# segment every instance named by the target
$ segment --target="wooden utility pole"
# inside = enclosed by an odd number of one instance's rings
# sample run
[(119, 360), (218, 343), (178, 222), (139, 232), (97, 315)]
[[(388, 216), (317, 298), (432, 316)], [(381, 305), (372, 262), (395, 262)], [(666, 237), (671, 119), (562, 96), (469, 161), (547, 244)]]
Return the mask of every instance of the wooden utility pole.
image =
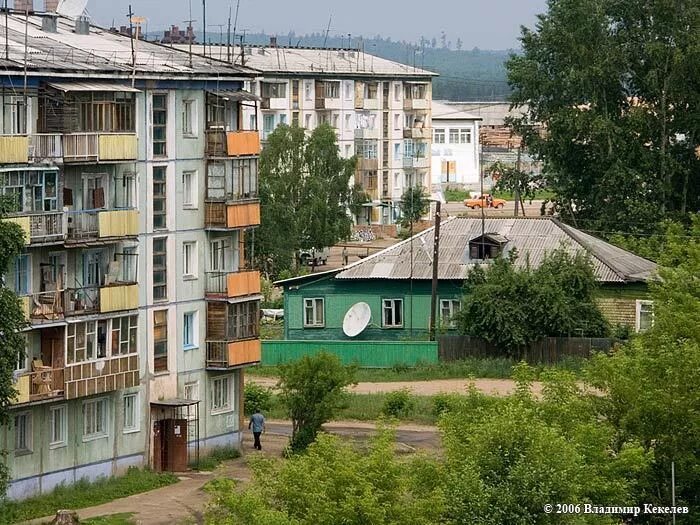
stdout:
[(440, 235), (441, 211), (441, 201), (436, 201), (435, 223), (434, 232), (434, 245), (432, 265), (432, 282), (431, 301), (430, 324), (430, 340), (435, 342), (437, 331), (437, 304), (438, 282), (439, 247)]
[[(517, 176), (518, 180), (515, 185), (515, 210), (514, 215), (517, 217), (519, 214), (519, 207), (521, 196), (520, 194), (519, 181), (521, 173), (521, 145), (519, 145), (517, 150), (516, 171)], [(523, 209), (523, 216), (525, 215)]]

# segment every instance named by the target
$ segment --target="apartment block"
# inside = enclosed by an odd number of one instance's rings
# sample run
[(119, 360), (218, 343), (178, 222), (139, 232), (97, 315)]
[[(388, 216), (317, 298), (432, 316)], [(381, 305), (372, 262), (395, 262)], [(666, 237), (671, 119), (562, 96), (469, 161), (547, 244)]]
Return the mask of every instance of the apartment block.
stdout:
[(432, 78), (437, 74), (381, 58), (356, 49), (280, 48), (273, 42), (271, 46), (206, 46), (194, 46), (194, 52), (216, 59), (250, 67), (260, 71), (261, 75), (250, 83), (250, 90), (263, 100), (257, 108), (245, 107), (245, 118), (251, 125), (257, 121), (262, 143), (279, 124), (297, 125), (311, 130), (325, 122), (336, 130), (341, 157), (358, 156), (357, 169), (353, 183), (361, 184), (372, 200), (361, 215), (355, 218), (358, 224), (393, 224), (399, 217), (398, 204), (407, 187), (419, 185), (430, 190)]
[(28, 319), (26, 356), (18, 356), (15, 375), (18, 394), (11, 407), (11, 423), (0, 429), (0, 438), (12, 476), (9, 497), (16, 498), (50, 490), (61, 483), (121, 473), (131, 465), (149, 465), (158, 470), (182, 470), (210, 447), (241, 444), (243, 369), (260, 361), (259, 318), (260, 274), (251, 267), (246, 238), (261, 221), (257, 195), (258, 131), (244, 119), (243, 105), (257, 106), (259, 98), (241, 89), (258, 74), (250, 69), (187, 54), (156, 44), (139, 42), (134, 53), (128, 37), (59, 16), (25, 15), (11, 12), (0, 20), (11, 40), (0, 87), (0, 194), (13, 201), (13, 210), (5, 220), (15, 221), (25, 232), (26, 246), (4, 280), (20, 297)]

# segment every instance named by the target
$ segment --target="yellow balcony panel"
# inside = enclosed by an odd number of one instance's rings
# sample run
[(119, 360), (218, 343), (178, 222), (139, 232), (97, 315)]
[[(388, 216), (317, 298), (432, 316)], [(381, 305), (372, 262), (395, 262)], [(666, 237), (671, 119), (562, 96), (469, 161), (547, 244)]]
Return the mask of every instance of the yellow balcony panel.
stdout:
[(227, 276), (227, 290), (229, 298), (239, 297), (260, 294), (261, 292), (260, 272), (256, 271), (233, 272)]
[(99, 137), (99, 157), (101, 161), (137, 160), (137, 139), (136, 134), (101, 134)]
[(99, 238), (120, 237), (130, 237), (137, 236), (139, 227), (138, 220), (138, 210), (115, 210), (111, 211), (103, 211), (99, 212), (98, 218)]
[(3, 219), (9, 221), (7, 222), (12, 222), (20, 226), (24, 233), (25, 242), (28, 246), (31, 242), (31, 224), (30, 217), (26, 216), (20, 217), (12, 217)]
[(15, 390), (17, 390), (17, 394), (15, 398), (11, 401), (11, 404), (22, 404), (30, 402), (30, 375), (23, 375), (18, 377), (14, 385)]
[(229, 156), (240, 156), (259, 155), (261, 150), (259, 133), (256, 131), (236, 131), (227, 133), (227, 152)]
[(134, 310), (138, 308), (138, 285), (134, 284), (128, 285), (116, 285), (104, 287), (100, 289), (100, 313), (106, 313), (128, 310)]
[(31, 304), (31, 298), (28, 296), (23, 296), (25, 297), (20, 297), (20, 303), (26, 319), (30, 319), (32, 311)]
[(29, 138), (26, 136), (0, 136), (0, 163), (28, 163), (29, 145)]
[(260, 206), (259, 202), (251, 202), (247, 203), (242, 203), (232, 204), (227, 206), (227, 228), (243, 228), (252, 226), (256, 226), (260, 224)]
[(233, 342), (228, 344), (228, 363), (229, 367), (233, 367), (248, 364), (258, 364), (261, 360), (261, 343), (260, 339)]

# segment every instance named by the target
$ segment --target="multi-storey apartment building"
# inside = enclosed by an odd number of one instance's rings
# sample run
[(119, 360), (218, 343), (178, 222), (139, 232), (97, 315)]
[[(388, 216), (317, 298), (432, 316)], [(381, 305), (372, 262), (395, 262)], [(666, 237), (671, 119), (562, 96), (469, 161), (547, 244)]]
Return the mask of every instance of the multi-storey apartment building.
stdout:
[(206, 46), (194, 46), (194, 52), (217, 59), (245, 65), (261, 71), (262, 75), (253, 82), (250, 89), (263, 99), (258, 109), (246, 108), (246, 119), (251, 123), (258, 121), (262, 142), (280, 124), (295, 124), (310, 130), (323, 123), (327, 123), (337, 130), (340, 153), (345, 159), (357, 155), (358, 161), (354, 183), (360, 183), (373, 201), (357, 219), (360, 224), (392, 224), (398, 217), (398, 203), (407, 187), (418, 185), (430, 189), (432, 78), (437, 75), (428, 71), (381, 58), (355, 49), (288, 48), (275, 46), (269, 46)]
[(18, 357), (15, 376), (18, 394), (12, 406), (12, 424), (0, 429), (0, 447), (8, 451), (7, 462), (12, 474), (10, 497), (21, 497), (54, 488), (59, 483), (117, 473), (132, 465), (149, 464), (158, 469), (180, 469), (207, 447), (241, 442), (243, 368), (259, 361), (259, 274), (247, 266), (246, 234), (260, 222), (257, 188), (258, 132), (243, 120), (242, 104), (256, 105), (258, 99), (242, 90), (252, 70), (182, 53), (160, 45), (136, 41), (77, 20), (43, 14), (10, 13), (0, 17), (0, 26), (9, 43), (1, 59), (5, 71), (1, 78), (0, 193), (14, 203), (9, 218), (25, 231), (26, 247), (4, 280), (22, 299), (28, 320), (26, 356)]

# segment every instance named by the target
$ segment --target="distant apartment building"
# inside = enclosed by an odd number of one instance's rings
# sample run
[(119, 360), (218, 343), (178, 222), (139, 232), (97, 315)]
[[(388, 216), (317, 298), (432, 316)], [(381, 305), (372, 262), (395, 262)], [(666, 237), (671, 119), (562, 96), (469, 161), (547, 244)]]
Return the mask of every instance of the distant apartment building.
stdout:
[[(388, 60), (353, 49), (290, 48), (272, 46), (207, 46), (206, 55), (211, 58), (245, 65), (260, 71), (261, 75), (251, 85), (250, 90), (262, 98), (259, 108), (246, 107), (245, 114), (250, 123), (257, 122), (263, 143), (279, 124), (297, 125), (310, 130), (326, 122), (336, 130), (341, 157), (348, 158), (356, 155), (358, 160), (354, 183), (360, 184), (372, 199), (356, 219), (359, 224), (392, 224), (399, 218), (399, 200), (408, 187), (419, 185), (426, 189), (430, 188), (432, 78), (434, 73)], [(203, 46), (197, 46), (195, 52), (204, 53)]]
[(453, 186), (466, 186), (478, 184), (480, 176), (480, 168), (479, 125), (481, 118), (463, 110), (458, 106), (445, 103), (433, 102), (432, 115), (432, 130), (433, 134), (432, 155), (432, 183)]
[(161, 39), (161, 43), (166, 44), (187, 44), (196, 42), (196, 36), (192, 27), (193, 26), (188, 26), (186, 30), (181, 30), (177, 25), (172, 25), (170, 30), (165, 30), (163, 38)]
[[(0, 84), (0, 193), (15, 202), (9, 218), (24, 229), (26, 246), (4, 279), (21, 299), (28, 321), (25, 356), (17, 356), (15, 377), (18, 394), (11, 406), (11, 422), (0, 430), (11, 478), (10, 498), (24, 497), (81, 479), (116, 474), (133, 465), (149, 465), (158, 470), (180, 470), (211, 446), (240, 444), (242, 428), (243, 369), (260, 361), (259, 319), (260, 275), (250, 267), (245, 238), (261, 221), (257, 192), (258, 132), (243, 118), (242, 103), (256, 105), (257, 98), (241, 89), (257, 74), (246, 68), (188, 55), (158, 44), (140, 43), (132, 62), (132, 42), (126, 37), (61, 17), (12, 13), (0, 18), (11, 44)], [(24, 53), (25, 31), (32, 53)]]

